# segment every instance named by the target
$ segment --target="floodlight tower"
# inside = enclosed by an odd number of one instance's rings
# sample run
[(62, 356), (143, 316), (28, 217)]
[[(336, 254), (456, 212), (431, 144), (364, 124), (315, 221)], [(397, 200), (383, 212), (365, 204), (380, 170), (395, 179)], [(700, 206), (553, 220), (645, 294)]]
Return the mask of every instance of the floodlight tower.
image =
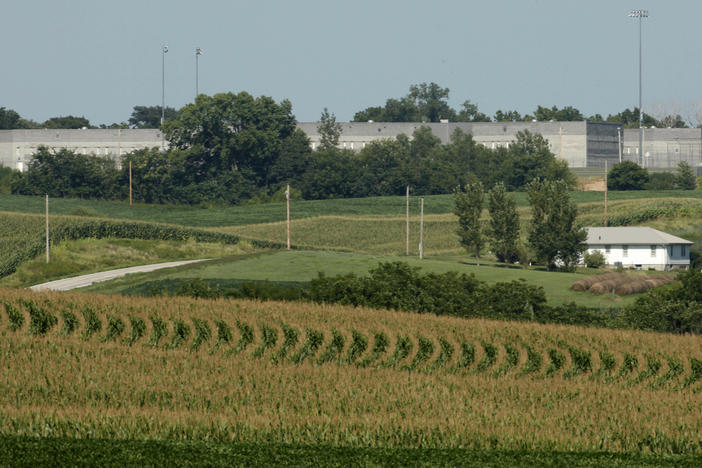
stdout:
[(162, 142), (162, 146), (161, 148), (163, 152), (165, 148), (165, 138), (163, 130), (163, 126), (165, 119), (165, 56), (168, 51), (168, 45), (164, 45), (162, 48), (162, 105), (161, 126)]
[(195, 97), (196, 99), (199, 94), (199, 56), (203, 54), (203, 49), (199, 47), (198, 46), (195, 50), (195, 58), (196, 72), (195, 76), (196, 80), (195, 79), (196, 89)]
[(642, 19), (648, 17), (648, 10), (631, 10), (628, 16), (639, 19), (639, 158), (642, 167), (644, 162), (643, 155), (643, 119), (642, 96)]

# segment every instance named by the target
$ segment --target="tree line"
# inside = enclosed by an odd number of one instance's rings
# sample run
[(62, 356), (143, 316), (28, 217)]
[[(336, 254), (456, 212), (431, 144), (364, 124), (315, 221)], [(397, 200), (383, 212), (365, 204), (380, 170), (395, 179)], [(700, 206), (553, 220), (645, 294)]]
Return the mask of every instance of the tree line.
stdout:
[(54, 151), (41, 147), (29, 163), (25, 172), (12, 174), (11, 193), (32, 195), (47, 193), (51, 196), (115, 199), (126, 199), (129, 182), (129, 166), (131, 162), (134, 199), (139, 202), (156, 203), (240, 203), (250, 200), (266, 201), (276, 196), (288, 184), (293, 185), (304, 199), (315, 199), (402, 195), (409, 184), (417, 195), (450, 193), (454, 188), (474, 179), (490, 186), (501, 181), (508, 190), (521, 190), (534, 178), (565, 181), (572, 188), (576, 182), (565, 161), (557, 160), (543, 136), (521, 131), (509, 146), (490, 149), (474, 142), (472, 136), (457, 130), (445, 145), (426, 127), (420, 127), (411, 136), (400, 135), (396, 138), (372, 142), (359, 152), (337, 148), (340, 128), (334, 116), (325, 109), (319, 124), (322, 145), (312, 151), (308, 137), (299, 130), (289, 101), (276, 102), (270, 97), (255, 97), (243, 92), (199, 96), (194, 103), (185, 106), (162, 126), (170, 149), (164, 152), (156, 148), (135, 151), (122, 157), (120, 162), (96, 156), (83, 156), (66, 149)]

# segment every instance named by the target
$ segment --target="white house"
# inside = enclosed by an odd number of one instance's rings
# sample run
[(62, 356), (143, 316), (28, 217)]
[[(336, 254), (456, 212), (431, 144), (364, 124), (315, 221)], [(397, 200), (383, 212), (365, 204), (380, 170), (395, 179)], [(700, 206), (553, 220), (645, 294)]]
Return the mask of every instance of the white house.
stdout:
[(687, 269), (690, 264), (690, 246), (694, 243), (689, 241), (649, 227), (590, 227), (586, 229), (588, 234), (586, 240), (588, 253), (599, 251), (604, 255), (607, 266), (621, 266), (627, 268), (665, 270), (676, 269)]

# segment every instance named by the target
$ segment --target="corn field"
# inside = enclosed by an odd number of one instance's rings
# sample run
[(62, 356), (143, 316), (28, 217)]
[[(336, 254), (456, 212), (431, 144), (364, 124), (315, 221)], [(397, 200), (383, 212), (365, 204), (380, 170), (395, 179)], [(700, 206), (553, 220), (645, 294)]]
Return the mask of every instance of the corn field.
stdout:
[(54, 436), (81, 438), (199, 440), (384, 447), (487, 448), (514, 450), (595, 450), (670, 453), (702, 453), (702, 337), (453, 318), (297, 303), (157, 298), (151, 299), (0, 290), (0, 352), (3, 368), (0, 378), (0, 434)]

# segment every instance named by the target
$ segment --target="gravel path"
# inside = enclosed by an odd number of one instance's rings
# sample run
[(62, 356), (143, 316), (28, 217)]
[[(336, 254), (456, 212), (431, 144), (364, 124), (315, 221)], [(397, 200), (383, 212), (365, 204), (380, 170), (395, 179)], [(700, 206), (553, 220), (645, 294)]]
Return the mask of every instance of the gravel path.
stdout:
[(151, 272), (159, 269), (168, 268), (209, 260), (210, 259), (201, 259), (197, 260), (192, 260), (169, 262), (124, 268), (96, 273), (57, 280), (32, 286), (29, 289), (36, 291), (48, 290), (63, 291), (84, 287), (96, 283), (106, 281), (133, 273)]

